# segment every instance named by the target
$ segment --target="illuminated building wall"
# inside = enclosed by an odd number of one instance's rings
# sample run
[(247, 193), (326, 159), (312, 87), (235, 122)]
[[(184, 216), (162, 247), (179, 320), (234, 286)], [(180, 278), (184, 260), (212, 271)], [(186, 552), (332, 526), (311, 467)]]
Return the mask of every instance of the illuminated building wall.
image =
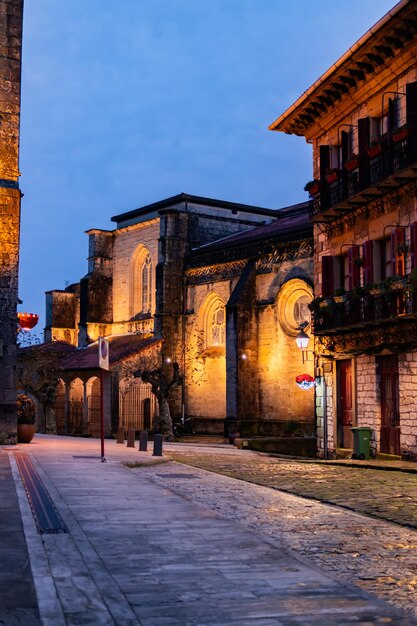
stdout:
[(19, 159), (19, 131), (20, 109), (23, 0), (0, 0), (0, 48), (1, 52), (0, 73), (0, 250), (0, 444), (15, 443), (16, 431), (16, 393), (15, 389), (17, 305), (20, 221)]

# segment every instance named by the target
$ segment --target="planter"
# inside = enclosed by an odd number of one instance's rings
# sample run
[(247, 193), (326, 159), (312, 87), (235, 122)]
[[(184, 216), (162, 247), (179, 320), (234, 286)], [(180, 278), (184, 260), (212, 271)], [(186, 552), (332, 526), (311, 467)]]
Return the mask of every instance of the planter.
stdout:
[(27, 444), (31, 442), (35, 434), (36, 430), (36, 425), (32, 424), (17, 424), (17, 437), (18, 443), (23, 443)]
[(368, 157), (373, 158), (381, 154), (382, 152), (382, 146), (381, 144), (377, 144), (373, 146), (367, 149)]
[(332, 301), (332, 299), (330, 298), (325, 298), (327, 299), (323, 299), (319, 304), (320, 309), (321, 308), (325, 308), (331, 305)]
[(396, 290), (401, 290), (405, 289), (407, 282), (406, 284), (406, 280), (402, 281), (403, 280), (399, 280), (392, 282), (390, 285), (391, 289)]
[(391, 138), (392, 136), (392, 140), (395, 144), (407, 138), (410, 134), (410, 128), (405, 127), (407, 128), (401, 128), (393, 132)]
[(348, 172), (351, 172), (359, 167), (359, 161), (357, 157), (355, 157), (345, 162), (344, 167)]
[(334, 302), (339, 304), (342, 303), (346, 302), (348, 298), (347, 294), (343, 294), (345, 295), (338, 295), (333, 297)]
[(333, 171), (326, 175), (326, 182), (329, 184), (331, 184), (337, 181), (338, 179), (338, 171)]
[(315, 184), (311, 186), (308, 190), (309, 195), (312, 196), (318, 195), (320, 191), (320, 188), (319, 183), (315, 183)]

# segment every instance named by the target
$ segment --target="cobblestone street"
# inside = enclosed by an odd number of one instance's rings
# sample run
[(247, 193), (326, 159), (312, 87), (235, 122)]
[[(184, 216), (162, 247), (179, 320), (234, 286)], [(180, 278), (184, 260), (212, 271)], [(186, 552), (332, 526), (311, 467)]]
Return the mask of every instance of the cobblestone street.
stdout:
[[(417, 531), (402, 525), (416, 526), (415, 505), (417, 493), (417, 475), (398, 472), (319, 465), (294, 461), (286, 461), (232, 449), (196, 448), (169, 446), (169, 455), (193, 468), (178, 463), (165, 465), (163, 471), (158, 467), (139, 468), (144, 476), (173, 490), (185, 497), (260, 532), (268, 538), (282, 542), (288, 548), (300, 554), (341, 578), (367, 590), (415, 615), (417, 611)], [(325, 499), (340, 506), (329, 506), (310, 498)], [(281, 489), (308, 496), (308, 500), (281, 491)], [(373, 516), (358, 514), (340, 507), (347, 507)], [(260, 487), (269, 484), (275, 489)], [(183, 480), (177, 476), (181, 473), (185, 474)], [(241, 480), (230, 480), (230, 475)], [(212, 472), (219, 473), (215, 479)]]
[(242, 480), (330, 503), (372, 516), (404, 525), (417, 528), (417, 474), (393, 471), (388, 471), (300, 461), (285, 460), (247, 451), (231, 450), (224, 454), (214, 448), (209, 452), (184, 447), (170, 454), (175, 460)]

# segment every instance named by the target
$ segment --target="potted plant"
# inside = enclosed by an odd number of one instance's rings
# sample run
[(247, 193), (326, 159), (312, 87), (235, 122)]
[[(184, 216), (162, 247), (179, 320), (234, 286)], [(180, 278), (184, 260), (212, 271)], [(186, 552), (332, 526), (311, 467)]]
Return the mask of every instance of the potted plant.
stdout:
[(19, 394), (17, 400), (17, 435), (18, 443), (30, 443), (36, 431), (36, 427), (35, 423), (36, 413), (35, 405), (32, 399), (31, 399), (24, 394)]
[(377, 296), (382, 294), (385, 288), (383, 284), (379, 283), (370, 283), (372, 284), (366, 285), (365, 289), (373, 296)]
[(405, 288), (407, 282), (405, 277), (403, 276), (392, 276), (387, 278), (385, 282), (388, 289), (392, 289), (397, 290), (404, 289), (404, 286)]
[(320, 181), (316, 179), (307, 182), (304, 187), (304, 190), (308, 192), (310, 196), (313, 196), (318, 194), (320, 190)]
[(327, 171), (325, 178), (326, 178), (326, 182), (329, 184), (331, 184), (337, 181), (339, 176), (339, 170), (335, 168)]
[(393, 142), (396, 143), (400, 142), (406, 138), (410, 135), (411, 129), (407, 124), (393, 130), (391, 136)]
[(341, 303), (346, 302), (347, 298), (347, 293), (345, 289), (346, 288), (341, 287), (341, 288), (336, 289), (335, 294), (333, 298), (336, 303)]
[(323, 300), (324, 299), (320, 296), (319, 296), (315, 298), (307, 305), (309, 309), (313, 314), (318, 312), (317, 311), (321, 308), (321, 304)]
[(351, 292), (352, 299), (356, 300), (361, 298), (361, 297), (365, 295), (365, 291), (364, 287), (360, 286), (356, 286), (358, 287), (354, 287)]
[(382, 143), (379, 141), (373, 140), (367, 150), (368, 155), (370, 158), (374, 158), (382, 153)]
[(344, 164), (344, 168), (349, 172), (353, 171), (359, 167), (359, 161), (358, 156), (354, 153), (353, 152), (351, 156)]

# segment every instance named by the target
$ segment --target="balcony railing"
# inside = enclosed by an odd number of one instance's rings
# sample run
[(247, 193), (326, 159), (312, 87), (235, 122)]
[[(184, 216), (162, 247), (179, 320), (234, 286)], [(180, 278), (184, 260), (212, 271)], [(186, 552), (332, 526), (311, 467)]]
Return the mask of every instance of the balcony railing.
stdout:
[[(320, 193), (312, 199), (312, 212), (313, 216), (326, 211), (353, 198), (386, 180), (401, 171), (417, 164), (417, 133), (407, 128), (400, 133), (393, 134), (391, 140), (380, 143), (360, 154), (357, 160), (357, 167), (348, 171), (344, 168), (339, 171), (337, 179), (329, 184), (324, 178), (320, 182)], [(411, 177), (417, 176), (414, 171)]]
[(314, 334), (324, 334), (354, 327), (394, 321), (398, 318), (406, 316), (417, 317), (417, 289), (405, 285), (394, 288), (390, 287), (382, 289), (374, 289), (366, 288), (347, 293), (346, 296), (327, 299), (316, 305), (313, 311)]

